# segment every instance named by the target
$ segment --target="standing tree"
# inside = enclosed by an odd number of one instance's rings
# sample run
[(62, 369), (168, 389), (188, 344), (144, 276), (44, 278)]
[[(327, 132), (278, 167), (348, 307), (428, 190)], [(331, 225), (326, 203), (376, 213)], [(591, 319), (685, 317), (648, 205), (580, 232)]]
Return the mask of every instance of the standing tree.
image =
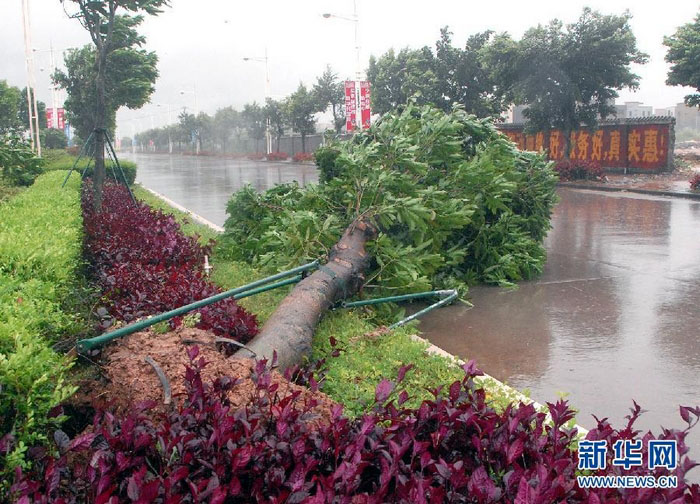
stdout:
[(22, 124), (20, 113), (20, 104), (22, 101), (22, 96), (19, 88), (13, 86), (9, 86), (5, 80), (0, 80), (0, 135), (25, 129), (27, 123)]
[(313, 88), (314, 97), (317, 102), (317, 112), (324, 112), (330, 108), (333, 117), (334, 127), (337, 134), (340, 134), (345, 123), (344, 96), (344, 83), (339, 81), (337, 74), (333, 72), (330, 66), (328, 65), (322, 75), (316, 79), (317, 81)]
[(274, 134), (276, 138), (276, 152), (279, 152), (280, 146), (280, 139), (284, 133), (287, 122), (287, 119), (285, 113), (285, 103), (271, 98), (267, 98), (264, 110), (265, 117), (269, 122)]
[(628, 11), (621, 15), (603, 15), (586, 7), (577, 22), (564, 27), (561, 21), (555, 19), (546, 26), (540, 25), (527, 31), (518, 43), (508, 44), (503, 41), (496, 48), (502, 52), (491, 57), (509, 62), (501, 67), (503, 80), (510, 81), (516, 103), (528, 104), (524, 114), (528, 120), (528, 129), (532, 131), (559, 129), (563, 133), (565, 145), (565, 158), (569, 158), (571, 147), (571, 132), (583, 126), (594, 128), (599, 117), (606, 117), (615, 112), (613, 104), (619, 90), (624, 88), (637, 89), (640, 78), (630, 70), (631, 63), (644, 64), (649, 57), (637, 49), (636, 39), (629, 25), (630, 15)]
[(315, 122), (314, 117), (317, 107), (313, 96), (301, 82), (296, 91), (288, 97), (287, 106), (287, 112), (290, 124), (293, 130), (301, 135), (302, 145), (302, 151), (306, 153), (306, 136), (315, 132)]
[(240, 113), (232, 107), (229, 106), (221, 109), (218, 109), (213, 118), (213, 127), (215, 134), (221, 145), (222, 151), (224, 154), (227, 149), (227, 144), (240, 120)]
[(664, 43), (668, 48), (665, 60), (671, 64), (666, 83), (675, 86), (687, 86), (695, 88), (696, 93), (685, 96), (685, 103), (690, 106), (700, 106), (700, 13), (695, 18), (694, 22), (686, 24), (678, 28), (672, 36), (664, 38)]
[[(93, 99), (93, 119), (92, 124), (95, 137), (94, 204), (97, 211), (101, 210), (102, 198), (102, 188), (105, 178), (104, 150), (105, 142), (105, 134), (110, 120), (122, 104), (135, 109), (143, 105), (153, 91), (153, 84), (157, 75), (155, 68), (157, 60), (155, 54), (133, 49), (144, 44), (145, 39), (137, 35), (134, 28), (144, 20), (140, 13), (156, 15), (161, 12), (160, 8), (169, 4), (169, 0), (60, 0), (65, 8), (68, 3), (77, 10), (68, 13), (69, 17), (79, 20), (82, 25), (89, 33), (94, 45), (94, 57), (89, 80), (82, 85), (94, 88)], [(144, 69), (143, 64), (153, 70), (147, 76), (130, 74), (129, 70), (135, 68), (131, 60), (125, 69), (120, 63), (122, 56), (130, 60), (134, 57), (142, 64), (137, 67)], [(138, 92), (136, 96), (113, 96), (114, 77), (121, 77), (118, 82), (128, 88)]]
[(263, 109), (255, 101), (251, 104), (246, 104), (242, 112), (242, 117), (249, 137), (255, 140), (256, 153), (259, 151), (259, 141), (265, 138), (266, 123)]
[(370, 57), (367, 77), (372, 87), (372, 111), (382, 115), (405, 103), (413, 97), (418, 104), (432, 103), (437, 104), (439, 97), (437, 93), (438, 82), (434, 70), (434, 56), (428, 46), (416, 50), (404, 48), (397, 55), (392, 48), (378, 58)]
[(372, 85), (372, 102), (374, 111), (383, 114), (405, 103), (413, 97), (417, 103), (430, 103), (446, 112), (450, 111), (455, 104), (461, 104), (466, 111), (481, 117), (499, 115), (507, 105), (505, 97), (508, 90), (495, 78), (490, 68), (489, 50), (497, 38), (489, 30), (469, 37), (464, 48), (454, 47), (449, 27), (443, 27), (434, 50), (427, 46), (416, 50), (405, 48), (397, 54), (392, 49), (378, 58), (370, 58), (368, 77)]

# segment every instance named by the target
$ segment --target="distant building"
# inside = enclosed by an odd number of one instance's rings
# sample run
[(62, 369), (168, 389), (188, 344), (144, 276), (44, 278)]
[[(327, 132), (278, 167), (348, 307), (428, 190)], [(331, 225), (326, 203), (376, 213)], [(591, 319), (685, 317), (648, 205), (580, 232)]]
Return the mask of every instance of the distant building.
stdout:
[(524, 111), (529, 107), (526, 105), (516, 105), (512, 107), (511, 113), (510, 122), (515, 123), (525, 123), (527, 120), (524, 115)]
[(652, 106), (646, 106), (642, 104), (642, 102), (631, 101), (623, 104), (615, 104), (616, 116), (619, 119), (628, 118), (651, 117), (653, 114), (653, 110)]
[(676, 119), (675, 130), (686, 129), (691, 129), (700, 130), (700, 108), (696, 107), (690, 107), (682, 102), (676, 105), (671, 107), (655, 109), (655, 115), (673, 117)]

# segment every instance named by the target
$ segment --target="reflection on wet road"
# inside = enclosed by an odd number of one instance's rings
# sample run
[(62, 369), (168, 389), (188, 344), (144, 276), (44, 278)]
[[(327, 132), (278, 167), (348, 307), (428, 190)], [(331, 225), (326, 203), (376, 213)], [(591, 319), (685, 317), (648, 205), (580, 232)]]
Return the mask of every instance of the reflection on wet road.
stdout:
[(164, 195), (218, 225), (223, 225), (226, 219), (226, 205), (232, 194), (247, 184), (260, 191), (270, 188), (277, 184), (297, 180), (301, 185), (318, 180), (316, 167), (312, 164), (301, 164), (286, 162), (258, 162), (241, 159), (228, 159), (160, 154), (138, 154), (122, 153), (123, 158), (135, 161), (138, 165), (137, 182)]
[[(471, 290), (474, 309), (456, 305), (430, 313), (420, 324), (425, 337), (443, 349), (467, 359), (474, 358), (483, 370), (521, 389), (529, 389), (533, 397), (542, 402), (556, 400), (559, 392), (565, 392), (573, 405), (581, 410), (578, 421), (587, 428), (595, 425), (590, 415), (607, 416), (618, 426), (635, 399), (647, 411), (639, 425), (657, 431), (660, 425), (682, 428), (677, 405), (700, 405), (700, 202), (620, 193), (608, 193), (562, 189), (547, 242), (548, 260), (541, 278), (523, 284), (515, 291), (480, 286)], [(139, 167), (138, 181), (220, 225), (225, 221), (225, 206), (232, 192), (249, 182), (260, 191), (283, 181), (297, 180), (302, 183), (318, 180), (314, 166), (156, 155), (136, 156)], [(689, 437), (692, 458), (700, 459), (700, 428)]]
[[(590, 414), (611, 418), (618, 426), (635, 399), (646, 410), (639, 425), (657, 431), (659, 426), (682, 427), (677, 405), (700, 405), (700, 202), (617, 193), (602, 193), (562, 189), (547, 242), (548, 258), (543, 275), (535, 281), (524, 283), (515, 291), (480, 286), (470, 290), (474, 309), (456, 305), (428, 314), (420, 324), (428, 340), (451, 353), (477, 361), (480, 368), (520, 389), (527, 389), (539, 401), (553, 401), (561, 391), (567, 393), (572, 404), (582, 411), (578, 420), (586, 427), (595, 426)], [(700, 432), (694, 432), (691, 439), (693, 459), (700, 457)]]

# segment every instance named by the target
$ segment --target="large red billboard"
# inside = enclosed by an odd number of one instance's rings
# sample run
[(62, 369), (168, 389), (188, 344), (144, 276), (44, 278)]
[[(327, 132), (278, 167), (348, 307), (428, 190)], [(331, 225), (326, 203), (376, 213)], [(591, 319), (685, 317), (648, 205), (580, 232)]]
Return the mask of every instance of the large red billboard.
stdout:
[[(596, 130), (581, 129), (570, 133), (570, 160), (597, 161), (605, 168), (629, 169), (642, 172), (651, 172), (662, 171), (669, 168), (672, 131), (671, 121), (648, 122), (644, 121), (628, 121), (624, 123), (603, 124)], [(559, 160), (563, 158), (566, 146), (563, 131), (555, 130), (526, 135), (522, 126), (499, 125), (500, 129), (522, 150), (547, 151), (550, 160)]]

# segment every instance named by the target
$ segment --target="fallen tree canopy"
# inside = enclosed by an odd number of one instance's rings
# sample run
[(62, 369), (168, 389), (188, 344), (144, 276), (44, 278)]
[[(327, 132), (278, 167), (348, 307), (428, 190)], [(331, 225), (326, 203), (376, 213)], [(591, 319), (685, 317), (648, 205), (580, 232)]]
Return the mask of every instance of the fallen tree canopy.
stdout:
[[(457, 108), (448, 114), (432, 107), (409, 104), (400, 112), (384, 116), (368, 130), (347, 141), (333, 142), (316, 153), (322, 182), (302, 187), (295, 183), (279, 185), (261, 195), (249, 186), (234, 195), (226, 208), (229, 215), (219, 247), (222, 254), (260, 266), (283, 269), (320, 257), (328, 257), (342, 236), (344, 240), (353, 223), (362, 222), (377, 231), (372, 240), (362, 240), (368, 256), (349, 265), (354, 274), (342, 279), (345, 298), (362, 289), (374, 296), (453, 287), (465, 292), (469, 285), (482, 282), (506, 286), (541, 273), (546, 256), (542, 243), (550, 224), (550, 216), (555, 200), (556, 177), (543, 155), (521, 151), (495, 128), (490, 119), (478, 119)], [(338, 289), (323, 289), (318, 286), (331, 280), (329, 274), (322, 269), (300, 283), (282, 304), (252, 345), (269, 358), (269, 348), (308, 347), (315, 323), (324, 309), (337, 299)], [(291, 321), (282, 327), (278, 315)], [(362, 273), (362, 283), (353, 281)]]

